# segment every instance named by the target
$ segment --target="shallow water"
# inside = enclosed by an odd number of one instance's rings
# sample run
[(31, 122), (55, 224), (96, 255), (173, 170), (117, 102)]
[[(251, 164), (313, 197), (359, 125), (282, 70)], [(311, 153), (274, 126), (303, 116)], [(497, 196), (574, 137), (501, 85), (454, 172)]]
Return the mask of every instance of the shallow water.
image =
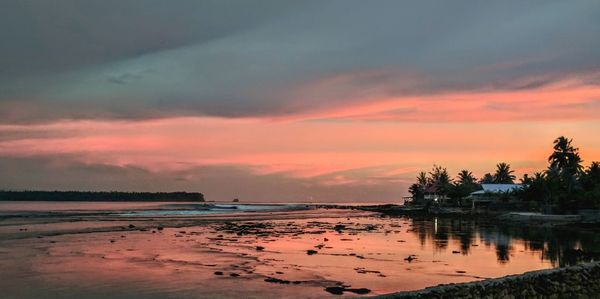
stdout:
[[(174, 215), (170, 217), (139, 215), (132, 217), (117, 209), (107, 209), (111, 213), (86, 215), (69, 212), (76, 209), (63, 209), (64, 213), (41, 217), (0, 217), (0, 287), (5, 298), (121, 298), (134, 297), (157, 298), (301, 298), (335, 296), (325, 291), (326, 287), (342, 285), (354, 288), (369, 288), (371, 295), (417, 289), (442, 283), (462, 282), (572, 264), (595, 259), (600, 251), (600, 240), (594, 232), (564, 229), (505, 226), (487, 222), (450, 218), (396, 218), (355, 211), (328, 209), (293, 211), (269, 210), (217, 215)], [(146, 205), (137, 212), (149, 210)], [(345, 292), (348, 297), (357, 294)]]

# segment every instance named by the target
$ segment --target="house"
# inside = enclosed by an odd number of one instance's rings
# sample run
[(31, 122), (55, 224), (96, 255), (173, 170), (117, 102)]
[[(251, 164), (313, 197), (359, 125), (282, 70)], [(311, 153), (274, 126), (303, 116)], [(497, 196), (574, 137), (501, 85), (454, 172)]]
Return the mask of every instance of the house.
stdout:
[(471, 193), (471, 196), (476, 197), (495, 195), (499, 195), (509, 193), (518, 190), (522, 188), (522, 184), (481, 184), (482, 189)]
[(501, 196), (509, 194), (522, 188), (522, 184), (481, 184), (482, 190), (475, 191), (470, 194), (470, 198), (472, 199), (472, 209), (474, 209), (479, 205), (483, 205), (488, 204), (500, 198)]
[(424, 189), (424, 200), (427, 202), (441, 202), (447, 199), (447, 195), (441, 195), (437, 186), (433, 185), (429, 186)]

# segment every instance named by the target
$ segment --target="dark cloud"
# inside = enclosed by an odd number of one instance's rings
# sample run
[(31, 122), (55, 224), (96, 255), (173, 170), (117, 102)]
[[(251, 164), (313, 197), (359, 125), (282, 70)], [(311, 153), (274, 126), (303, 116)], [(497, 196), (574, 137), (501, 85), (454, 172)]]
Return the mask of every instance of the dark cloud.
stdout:
[(600, 5), (595, 1), (505, 1), (494, 3), (474, 1), (319, 1), (315, 2), (261, 1), (50, 1), (9, 1), (0, 3), (0, 117), (2, 122), (44, 121), (62, 118), (147, 118), (186, 115), (207, 115), (231, 117), (286, 115), (325, 107), (346, 105), (367, 95), (429, 94), (456, 90), (503, 89), (530, 89), (575, 76), (588, 84), (598, 84), (596, 73), (599, 66), (600, 44), (596, 29), (600, 27)]
[(136, 57), (167, 49), (180, 47), (185, 45), (203, 43), (253, 28), (259, 24), (292, 8), (292, 4), (279, 1), (234, 1), (208, 0), (202, 1), (184, 0), (170, 1), (150, 0), (142, 2), (131, 0), (94, 0), (85, 2), (73, 0), (40, 1), (30, 0), (9, 0), (0, 2), (0, 35), (3, 41), (0, 45), (0, 75), (12, 76), (16, 74), (35, 75), (39, 73), (47, 74), (70, 69), (77, 69), (83, 66)]

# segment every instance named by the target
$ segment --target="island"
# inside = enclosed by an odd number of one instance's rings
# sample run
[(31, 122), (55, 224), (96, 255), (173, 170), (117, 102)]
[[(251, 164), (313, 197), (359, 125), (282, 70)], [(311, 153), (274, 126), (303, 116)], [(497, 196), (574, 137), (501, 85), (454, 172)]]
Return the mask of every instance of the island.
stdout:
[(80, 191), (0, 191), (0, 201), (129, 201), (166, 202), (204, 202), (204, 194), (197, 192), (126, 192), (110, 191), (106, 192)]

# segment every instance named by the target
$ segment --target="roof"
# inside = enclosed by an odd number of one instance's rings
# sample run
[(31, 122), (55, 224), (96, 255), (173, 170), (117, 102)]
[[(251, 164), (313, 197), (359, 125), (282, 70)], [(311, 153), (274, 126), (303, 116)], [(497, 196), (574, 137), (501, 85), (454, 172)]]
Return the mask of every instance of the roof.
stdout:
[(483, 189), (484, 190), (479, 190), (472, 193), (470, 194), (473, 195), (479, 195), (487, 193), (506, 193), (514, 191), (522, 188), (522, 184), (483, 184), (481, 185)]

